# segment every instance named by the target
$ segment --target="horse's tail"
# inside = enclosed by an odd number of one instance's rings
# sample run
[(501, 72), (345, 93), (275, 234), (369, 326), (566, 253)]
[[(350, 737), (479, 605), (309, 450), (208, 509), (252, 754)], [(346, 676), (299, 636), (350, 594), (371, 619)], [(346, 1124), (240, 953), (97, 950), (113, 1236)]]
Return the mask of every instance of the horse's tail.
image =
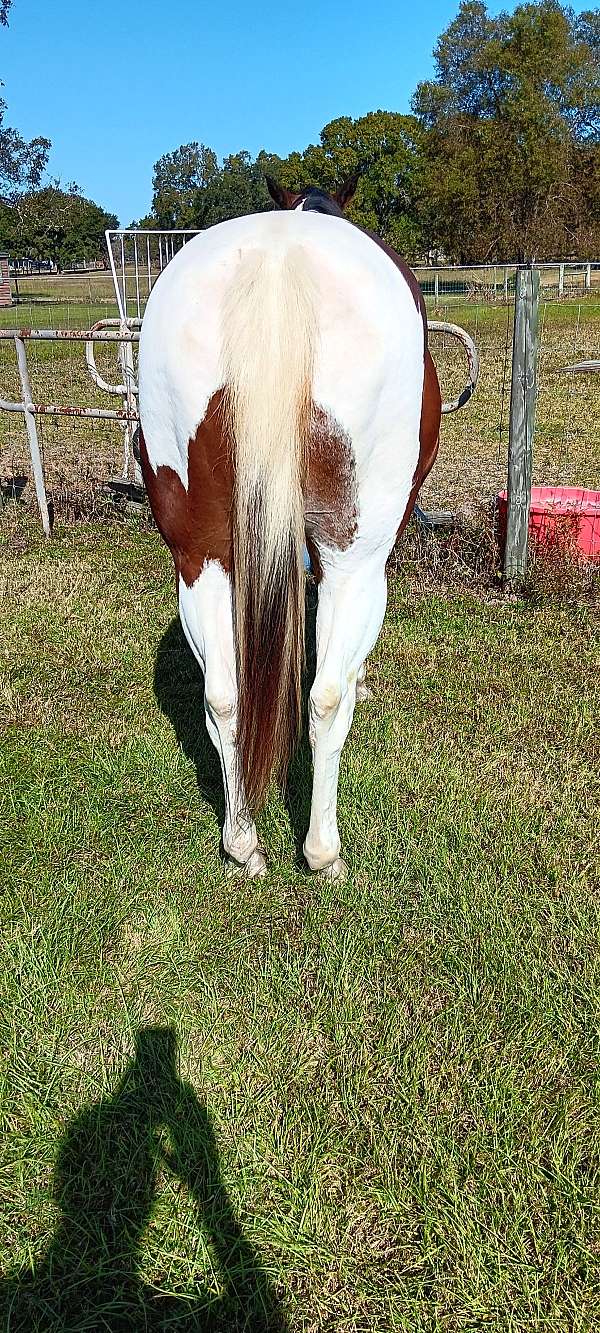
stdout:
[(298, 244), (283, 254), (251, 250), (241, 259), (224, 302), (222, 326), (222, 354), (226, 412), (234, 459), (232, 530), (234, 620), (238, 685), (237, 746), (249, 807), (254, 810), (264, 796), (272, 773), (283, 778), (301, 726), (301, 691), (304, 656), (304, 515), (303, 492), (312, 406), (312, 378), (316, 337), (315, 292), (308, 256)]

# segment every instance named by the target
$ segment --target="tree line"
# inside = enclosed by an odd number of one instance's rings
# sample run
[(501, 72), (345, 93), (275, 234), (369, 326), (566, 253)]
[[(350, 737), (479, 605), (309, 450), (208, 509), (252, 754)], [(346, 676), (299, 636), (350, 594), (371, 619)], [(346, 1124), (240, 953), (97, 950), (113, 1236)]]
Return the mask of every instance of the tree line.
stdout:
[[(219, 161), (214, 151), (200, 142), (187, 143), (160, 157), (154, 167), (151, 213), (131, 226), (204, 228), (229, 218), (273, 207), (264, 181), (267, 173), (291, 190), (313, 184), (330, 191), (356, 172), (360, 183), (347, 213), (353, 221), (376, 232), (410, 260), (441, 256), (462, 264), (534, 259), (600, 257), (600, 10), (579, 13), (555, 0), (525, 3), (492, 18), (482, 0), (461, 0), (459, 12), (435, 44), (435, 78), (417, 84), (409, 115), (380, 109), (358, 118), (341, 116), (323, 127), (318, 142), (282, 158), (262, 149), (255, 158), (243, 149)], [(42, 138), (26, 143), (3, 123), (5, 105), (0, 103), (0, 245), (11, 253), (51, 259), (60, 265), (102, 255), (104, 228), (117, 225), (117, 219), (81, 194), (75, 187), (41, 186), (51, 144)], [(4, 21), (12, 0), (0, 0), (0, 21)]]

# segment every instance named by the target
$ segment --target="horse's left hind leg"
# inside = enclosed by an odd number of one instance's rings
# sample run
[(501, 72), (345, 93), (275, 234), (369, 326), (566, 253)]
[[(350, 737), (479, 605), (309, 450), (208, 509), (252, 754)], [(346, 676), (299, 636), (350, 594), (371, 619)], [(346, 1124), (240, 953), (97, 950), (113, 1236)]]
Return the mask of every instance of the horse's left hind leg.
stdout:
[(204, 674), (205, 684), (204, 700), (207, 731), (220, 757), (225, 799), (225, 819), (223, 829), (223, 847), (233, 866), (249, 877), (264, 874), (266, 869), (265, 859), (258, 843), (256, 828), (248, 812), (243, 786), (239, 774), (235, 741), (237, 691), (230, 588), (229, 578), (219, 564), (214, 561), (207, 564), (194, 584), (188, 588), (180, 578), (179, 589), (180, 618), (187, 640)]

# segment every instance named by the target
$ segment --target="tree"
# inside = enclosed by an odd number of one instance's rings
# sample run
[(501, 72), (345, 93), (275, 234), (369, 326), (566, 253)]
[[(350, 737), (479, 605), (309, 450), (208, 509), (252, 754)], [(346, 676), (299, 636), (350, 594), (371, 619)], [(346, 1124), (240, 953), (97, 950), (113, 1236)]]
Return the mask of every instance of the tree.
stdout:
[(30, 141), (25, 141), (17, 131), (3, 124), (7, 104), (0, 98), (0, 194), (5, 198), (14, 198), (24, 190), (36, 189), (40, 183), (47, 164), (51, 143), (47, 138), (38, 137)]
[(217, 170), (207, 184), (197, 192), (191, 211), (194, 226), (200, 228), (208, 227), (230, 218), (272, 209), (272, 204), (265, 182), (266, 174), (277, 173), (281, 164), (279, 159), (261, 151), (254, 161), (246, 150), (225, 157), (222, 167)]
[(154, 170), (153, 216), (158, 226), (189, 226), (202, 229), (233, 217), (273, 208), (265, 183), (267, 173), (290, 189), (312, 184), (331, 191), (357, 171), (362, 178), (348, 215), (361, 225), (377, 230), (386, 240), (411, 256), (419, 250), (420, 232), (416, 211), (422, 131), (415, 117), (379, 111), (354, 120), (345, 116), (329, 123), (321, 132), (319, 143), (281, 159), (261, 149), (255, 159), (245, 150), (227, 156), (220, 167), (213, 151), (197, 144), (185, 145), (159, 159)]
[(194, 226), (192, 212), (196, 196), (216, 175), (218, 168), (216, 154), (209, 148), (195, 141), (181, 146), (171, 153), (164, 154), (155, 164), (153, 174), (153, 190), (152, 211), (160, 228), (183, 228)]
[(348, 210), (348, 216), (360, 225), (374, 230), (393, 246), (409, 256), (417, 253), (420, 243), (420, 231), (416, 205), (420, 147), (422, 132), (416, 117), (378, 110), (356, 119), (341, 117), (327, 124), (321, 132), (319, 145), (309, 145), (302, 155), (292, 154), (285, 164), (281, 183), (293, 188), (312, 183), (332, 192), (346, 179), (358, 172), (360, 179), (355, 196)]
[(60, 268), (86, 260), (105, 259), (106, 252), (104, 232), (108, 228), (119, 226), (117, 218), (86, 198), (73, 185), (67, 192), (54, 185), (23, 195), (13, 204), (4, 203), (0, 209), (0, 245), (16, 256), (25, 255), (33, 259), (48, 260)]
[(576, 179), (583, 160), (597, 152), (599, 134), (600, 72), (598, 58), (598, 17), (590, 12), (578, 17), (554, 0), (519, 5), (513, 13), (490, 17), (482, 0), (462, 0), (458, 15), (441, 36), (435, 49), (436, 79), (419, 84), (412, 102), (424, 132), (424, 168), (421, 183), (421, 210), (429, 243), (439, 243), (461, 262), (532, 257), (553, 257), (570, 251), (574, 230), (584, 233), (592, 215)]

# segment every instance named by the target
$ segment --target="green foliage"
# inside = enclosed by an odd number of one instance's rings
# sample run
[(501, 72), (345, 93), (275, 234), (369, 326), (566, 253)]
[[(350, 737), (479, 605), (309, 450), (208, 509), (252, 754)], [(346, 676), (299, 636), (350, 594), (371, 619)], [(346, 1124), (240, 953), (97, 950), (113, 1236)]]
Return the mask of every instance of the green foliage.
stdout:
[(50, 140), (44, 137), (37, 137), (27, 142), (16, 130), (3, 124), (7, 104), (0, 98), (0, 194), (5, 198), (15, 198), (21, 191), (35, 189), (39, 186), (46, 166), (51, 145)]
[(159, 228), (182, 228), (194, 226), (193, 213), (194, 202), (198, 191), (206, 187), (216, 174), (218, 169), (216, 154), (212, 150), (197, 142), (192, 142), (181, 146), (171, 153), (164, 154), (155, 164), (153, 175), (153, 195), (152, 210)]
[(461, 261), (592, 254), (599, 244), (598, 142), (599, 134), (600, 72), (598, 62), (598, 21), (592, 13), (576, 17), (553, 0), (519, 5), (513, 13), (490, 17), (482, 0), (462, 0), (459, 13), (440, 38), (435, 51), (437, 78), (418, 85), (412, 104), (424, 130), (422, 211), (428, 236)]
[(272, 204), (265, 182), (266, 174), (279, 174), (280, 159), (261, 151), (254, 161), (246, 150), (225, 157), (222, 167), (216, 171), (209, 182), (197, 193), (193, 209), (194, 225), (198, 227), (208, 227), (226, 219), (252, 213), (261, 212), (271, 208)]
[(75, 187), (65, 192), (54, 185), (22, 195), (11, 204), (0, 204), (0, 246), (16, 257), (26, 255), (34, 259), (50, 260), (60, 268), (86, 260), (105, 258), (105, 229), (118, 226), (118, 219), (93, 202), (83, 197)]
[(281, 182), (291, 187), (313, 184), (332, 192), (346, 179), (356, 173), (361, 174), (358, 188), (347, 215), (362, 227), (374, 230), (392, 245), (410, 255), (416, 255), (420, 245), (420, 230), (416, 204), (419, 169), (419, 145), (422, 133), (416, 118), (379, 110), (356, 119), (341, 117), (327, 124), (321, 132), (319, 145), (309, 145), (302, 155), (292, 154)]
[(375, 231), (408, 254), (418, 253), (420, 234), (416, 211), (417, 183), (419, 171), (418, 145), (423, 134), (416, 118), (378, 110), (355, 120), (344, 116), (324, 126), (318, 145), (309, 145), (303, 153), (293, 152), (285, 160), (261, 150), (254, 160), (246, 150), (227, 156), (219, 167), (213, 152), (197, 144), (185, 145), (158, 160), (154, 172), (153, 214), (157, 225), (207, 227), (229, 218), (272, 208), (272, 203), (265, 184), (265, 175), (273, 175), (284, 185), (294, 190), (311, 183), (331, 192), (357, 170), (362, 178), (348, 215), (359, 224)]

